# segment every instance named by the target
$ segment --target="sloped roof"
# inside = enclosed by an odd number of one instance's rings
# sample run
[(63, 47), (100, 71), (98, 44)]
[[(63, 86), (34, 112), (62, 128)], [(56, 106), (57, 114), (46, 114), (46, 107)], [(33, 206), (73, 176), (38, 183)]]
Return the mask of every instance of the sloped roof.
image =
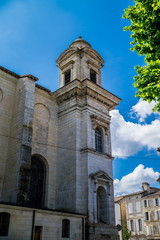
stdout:
[(38, 80), (38, 78), (30, 74), (22, 75), (20, 75), (12, 71), (8, 70), (9, 69), (2, 67), (4, 66), (0, 66), (0, 70), (1, 70), (17, 78), (22, 78), (27, 77), (36, 81)]

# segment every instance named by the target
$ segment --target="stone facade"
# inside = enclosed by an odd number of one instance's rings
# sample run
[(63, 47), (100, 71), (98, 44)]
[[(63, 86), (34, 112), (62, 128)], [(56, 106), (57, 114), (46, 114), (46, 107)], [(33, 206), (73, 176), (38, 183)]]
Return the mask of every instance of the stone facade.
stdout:
[[(127, 228), (131, 231), (131, 240), (140, 239), (138, 240), (155, 239), (160, 239), (160, 189), (149, 187), (151, 186), (147, 183), (143, 183), (142, 186), (143, 186), (143, 190), (132, 194), (130, 194), (115, 198), (115, 204), (119, 204), (121, 208), (121, 224), (124, 228), (127, 224)], [(120, 213), (116, 212), (116, 216)]]
[[(80, 38), (70, 45), (68, 49), (63, 52), (57, 60), (60, 71), (59, 89), (53, 92), (37, 84), (37, 78), (31, 75), (20, 76), (0, 66), (0, 109), (2, 116), (0, 119), (0, 148), (1, 155), (0, 166), (0, 200), (2, 204), (0, 212), (9, 212), (12, 225), (14, 217), (18, 219), (21, 212), (24, 217), (21, 217), (23, 224), (25, 221), (25, 214), (28, 219), (28, 228), (31, 229), (31, 224), (30, 219), (33, 214), (33, 210), (36, 211), (36, 219), (42, 228), (41, 239), (48, 240), (52, 234), (55, 239), (61, 239), (61, 222), (65, 216), (70, 220), (70, 239), (87, 239), (91, 240), (96, 239), (118, 239), (118, 234), (115, 226), (114, 209), (112, 164), (110, 130), (110, 120), (109, 111), (115, 108), (118, 104), (120, 99), (101, 87), (101, 69), (104, 62), (101, 56), (93, 49), (89, 43)], [(16, 226), (10, 226), (8, 236), (4, 239), (22, 239), (22, 236), (16, 234)], [(24, 224), (18, 226), (19, 232), (23, 231)], [(53, 225), (57, 226), (57, 231), (51, 230)], [(28, 232), (23, 239), (30, 239)], [(38, 240), (34, 235), (35, 228), (33, 228), (33, 239)], [(84, 232), (84, 217), (85, 219), (85, 235)]]

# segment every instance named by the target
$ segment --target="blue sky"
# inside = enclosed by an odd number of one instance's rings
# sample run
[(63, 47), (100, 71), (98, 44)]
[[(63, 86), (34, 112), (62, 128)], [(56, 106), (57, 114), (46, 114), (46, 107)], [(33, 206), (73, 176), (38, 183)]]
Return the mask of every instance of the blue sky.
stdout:
[[(125, 178), (121, 181), (122, 177), (131, 174), (127, 179), (131, 178), (132, 186), (125, 186), (134, 191), (140, 187), (140, 182), (144, 181), (148, 181), (154, 186), (160, 187), (160, 185), (154, 183), (160, 169), (159, 165), (160, 157), (156, 151), (156, 146), (160, 145), (158, 138), (160, 139), (159, 129), (160, 123), (160, 115), (151, 113), (151, 107), (134, 97), (136, 89), (132, 86), (135, 73), (134, 66), (144, 64), (144, 60), (136, 52), (132, 53), (129, 49), (131, 46), (130, 32), (124, 32), (123, 27), (130, 22), (122, 18), (123, 10), (134, 3), (130, 0), (117, 1), (95, 0), (83, 0), (79, 1), (67, 0), (0, 0), (0, 23), (1, 27), (0, 42), (0, 65), (5, 67), (21, 75), (26, 74), (31, 74), (39, 78), (38, 83), (54, 91), (58, 88), (58, 69), (56, 66), (56, 60), (61, 53), (80, 35), (87, 41), (100, 53), (105, 62), (102, 72), (102, 86), (122, 99), (122, 101), (116, 111), (112, 113), (113, 122), (112, 127), (113, 154), (124, 157), (116, 157), (113, 164), (114, 172), (114, 178), (118, 179), (116, 185), (120, 187)], [(141, 177), (138, 181), (134, 181), (134, 177), (141, 172)]]

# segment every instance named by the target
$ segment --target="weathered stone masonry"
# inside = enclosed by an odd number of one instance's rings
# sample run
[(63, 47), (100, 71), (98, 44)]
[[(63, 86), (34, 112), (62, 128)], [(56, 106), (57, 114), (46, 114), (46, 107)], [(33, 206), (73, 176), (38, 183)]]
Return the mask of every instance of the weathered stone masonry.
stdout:
[[(110, 120), (109, 111), (115, 108), (121, 99), (101, 87), (101, 70), (104, 62), (101, 56), (83, 38), (78, 38), (58, 57), (57, 62), (60, 72), (59, 89), (53, 92), (37, 84), (38, 79), (31, 75), (20, 76), (0, 66), (0, 110), (3, 114), (0, 120), (0, 199), (0, 214), (4, 211), (10, 213), (10, 224), (17, 223), (15, 219), (21, 218), (23, 225), (17, 225), (9, 227), (8, 236), (4, 239), (22, 239), (22, 234), (17, 235), (17, 229), (24, 234), (23, 240), (34, 239), (37, 233), (44, 240), (55, 239), (63, 239), (64, 234), (70, 235), (69, 239), (79, 240), (84, 239), (94, 240), (103, 239), (110, 239), (117, 240), (118, 236), (114, 216), (113, 183), (112, 164), (113, 158), (111, 153)], [(70, 221), (69, 232), (62, 233), (62, 223), (65, 218)], [(24, 229), (26, 216), (28, 225), (27, 230)], [(37, 220), (33, 221), (33, 210), (35, 215)]]

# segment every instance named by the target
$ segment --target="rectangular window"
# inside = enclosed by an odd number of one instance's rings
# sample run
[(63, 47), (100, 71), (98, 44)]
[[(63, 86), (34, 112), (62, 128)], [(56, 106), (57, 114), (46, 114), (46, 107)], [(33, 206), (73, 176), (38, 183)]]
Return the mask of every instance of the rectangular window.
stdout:
[(64, 73), (64, 77), (65, 85), (70, 82), (71, 78), (71, 70), (69, 70)]
[(132, 220), (130, 220), (131, 231), (134, 231), (134, 221)]
[(148, 220), (149, 220), (149, 213), (147, 212), (145, 212), (145, 219)]
[(133, 208), (132, 203), (128, 203), (128, 210), (129, 214), (132, 214), (133, 212)]
[(9, 227), (10, 219), (10, 214), (5, 212), (1, 212), (3, 213), (0, 213), (0, 236), (8, 236)]
[(144, 200), (144, 207), (148, 207), (148, 203), (147, 200)]
[(138, 219), (138, 223), (139, 231), (142, 231), (142, 220), (140, 219)]
[(155, 206), (159, 206), (159, 199), (155, 199)]
[(136, 210), (137, 212), (141, 212), (141, 209), (140, 202), (136, 202)]
[(94, 70), (90, 70), (90, 80), (95, 83), (96, 83), (96, 72)]
[(66, 219), (63, 219), (62, 224), (62, 238), (70, 238), (70, 220)]

